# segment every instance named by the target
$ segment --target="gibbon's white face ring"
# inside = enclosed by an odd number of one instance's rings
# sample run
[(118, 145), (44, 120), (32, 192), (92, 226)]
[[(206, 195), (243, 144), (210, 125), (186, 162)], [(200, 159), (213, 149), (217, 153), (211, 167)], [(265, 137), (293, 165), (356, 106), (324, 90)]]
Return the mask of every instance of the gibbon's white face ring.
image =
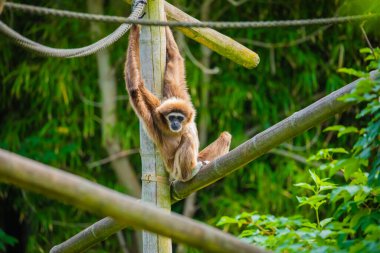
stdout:
[(182, 130), (182, 126), (177, 130), (175, 130), (170, 127), (170, 130), (173, 132), (177, 133), (181, 131)]
[(175, 133), (179, 133), (182, 129), (182, 123), (185, 118), (183, 114), (181, 114), (183, 113), (173, 112), (169, 114), (166, 117), (170, 130)]

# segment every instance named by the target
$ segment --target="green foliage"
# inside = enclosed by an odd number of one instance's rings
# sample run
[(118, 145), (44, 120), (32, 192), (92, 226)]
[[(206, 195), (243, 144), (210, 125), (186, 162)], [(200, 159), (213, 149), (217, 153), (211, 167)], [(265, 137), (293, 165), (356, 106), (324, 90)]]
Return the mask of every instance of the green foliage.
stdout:
[[(364, 78), (353, 91), (345, 96), (342, 100), (346, 102), (365, 102), (365, 107), (355, 116), (365, 122), (364, 127), (359, 132), (358, 127), (337, 125), (326, 128), (325, 131), (338, 131), (338, 139), (349, 133), (354, 134), (357, 140), (350, 150), (341, 147), (321, 149), (307, 160), (312, 161), (325, 161), (316, 171), (308, 170), (313, 183), (302, 182), (294, 184), (294, 186), (304, 189), (312, 195), (296, 196), (300, 206), (307, 206), (315, 212), (314, 222), (301, 216), (283, 217), (276, 217), (272, 215), (261, 215), (256, 212), (246, 213), (233, 217), (223, 216), (217, 224), (227, 230), (238, 233), (240, 237), (247, 241), (278, 252), (378, 252), (380, 248), (380, 131), (380, 108), (378, 104), (380, 100), (380, 78), (370, 79), (368, 75), (359, 75)], [(343, 72), (356, 76), (361, 72), (347, 69)], [(318, 175), (317, 170), (321, 174), (328, 172), (329, 176), (336, 179), (322, 178)], [(322, 205), (324, 210), (322, 220), (320, 220), (320, 212)], [(375, 52), (380, 52), (378, 48)]]
[[(197, 110), (197, 123), (204, 119), (206, 123), (202, 130), (207, 133), (204, 143), (209, 143), (224, 129), (233, 134), (233, 148), (254, 135), (347, 83), (346, 73), (354, 72), (337, 73), (337, 69), (347, 66), (357, 69), (364, 64), (356, 51), (364, 45), (361, 32), (356, 23), (350, 23), (325, 27), (303, 27), (276, 29), (228, 29), (220, 31), (259, 53), (262, 62), (256, 69), (247, 70), (214, 53), (209, 56), (198, 44), (188, 39), (184, 40), (194, 57), (204, 64), (210, 61), (209, 68), (217, 67), (221, 70), (215, 75), (206, 75), (185, 54), (187, 78), (192, 99)], [(0, 147), (82, 176), (116, 190), (125, 190), (119, 184), (110, 164), (90, 168), (87, 164), (109, 156), (103, 147), (100, 106), (102, 99), (97, 83), (98, 73), (95, 56), (76, 59), (45, 58), (23, 49), (4, 38), (0, 42), (0, 91)], [(288, 216), (298, 213), (314, 221), (315, 211), (310, 212), (310, 205), (305, 205), (297, 209), (298, 202), (294, 195), (305, 196), (301, 187), (294, 187), (295, 182), (306, 182), (316, 188), (308, 181), (309, 175), (302, 164), (295, 160), (269, 153), (198, 194), (195, 218), (213, 224), (223, 216), (228, 216), (254, 208), (259, 213), (269, 213), (273, 215)], [(374, 136), (378, 126), (375, 121), (370, 129), (360, 123), (369, 121), (379, 107), (379, 101), (371, 100), (361, 112), (362, 116), (358, 122), (349, 122), (341, 117), (328, 124), (338, 124), (346, 128), (337, 128), (339, 139), (333, 137), (322, 140), (319, 129), (310, 130), (280, 147), (284, 151), (307, 157), (313, 152), (321, 158), (309, 162), (317, 164), (326, 161), (315, 174), (322, 178), (330, 177), (339, 187), (343, 178), (335, 178), (338, 171), (358, 182), (376, 182), (377, 173), (357, 174), (356, 167), (364, 169), (376, 163), (371, 146), (360, 145), (352, 150), (349, 146), (357, 135), (365, 143), (377, 141)], [(205, 20), (223, 20), (238, 21), (253, 20), (252, 10), (256, 10), (254, 20), (273, 20), (296, 19), (368, 13), (377, 11), (378, 1), (367, 0), (363, 1), (326, 0), (316, 1), (310, 9), (310, 1), (252, 1), (212, 1), (208, 12), (206, 6), (210, 1), (201, 2), (184, 0), (170, 2), (192, 16)], [(8, 196), (19, 219), (27, 223), (29, 232), (27, 247), (28, 252), (48, 252), (51, 246), (65, 240), (100, 218), (38, 195), (1, 184), (0, 192)], [(1, 15), (1, 19), (19, 32), (37, 41), (54, 47), (71, 48), (86, 45), (93, 41), (88, 22), (49, 16), (35, 16), (5, 9)], [(123, 149), (139, 148), (138, 120), (128, 103), (123, 78), (123, 63), (128, 36), (110, 47), (111, 61), (118, 84), (117, 109), (118, 123), (112, 133), (119, 138)], [(88, 12), (84, 1), (17, 1), (24, 3), (83, 12)], [(105, 14), (125, 16), (130, 10), (124, 1), (104, 1)], [(92, 252), (120, 252), (116, 237), (112, 237), (93, 248)], [(379, 44), (378, 23), (368, 21), (364, 26), (373, 45)], [(370, 49), (362, 49), (371, 70), (377, 68), (378, 55), (374, 56)], [(326, 202), (318, 209), (322, 222), (325, 217), (332, 217), (332, 211), (328, 210), (330, 203)], [(138, 175), (140, 171), (140, 157), (136, 155), (129, 158)], [(115, 28), (116, 24), (107, 24), (100, 33), (105, 35)], [(174, 211), (181, 212), (184, 204), (178, 203), (173, 207)], [(349, 154), (335, 152), (342, 146)], [(296, 42), (313, 34), (309, 39), (302, 43)], [(360, 96), (352, 95), (351, 99), (364, 99)], [(134, 240), (127, 234), (128, 245)], [(368, 90), (368, 84), (363, 83), (363, 90)], [(326, 190), (320, 194), (332, 194)], [(319, 154), (317, 150), (326, 150)]]
[(0, 252), (5, 252), (6, 248), (6, 245), (10, 245), (12, 246), (16, 244), (18, 242), (16, 238), (13, 237), (8, 235), (1, 229), (0, 230)]

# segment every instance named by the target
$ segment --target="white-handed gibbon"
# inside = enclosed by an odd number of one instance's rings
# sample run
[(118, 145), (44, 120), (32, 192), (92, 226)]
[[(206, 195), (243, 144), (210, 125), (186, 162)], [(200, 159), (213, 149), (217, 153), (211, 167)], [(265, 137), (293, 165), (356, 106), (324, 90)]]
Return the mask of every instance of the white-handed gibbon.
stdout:
[(138, 26), (133, 25), (131, 29), (130, 33), (125, 70), (126, 87), (130, 98), (130, 102), (136, 113), (143, 122), (146, 131), (157, 147), (161, 155), (167, 170), (172, 178), (182, 181), (188, 181), (198, 172), (202, 165), (207, 163), (228, 152), (231, 140), (231, 135), (227, 132), (223, 132), (220, 137), (198, 154), (199, 142), (197, 130), (194, 120), (196, 112), (191, 101), (187, 89), (185, 77), (184, 60), (180, 54), (172, 33), (170, 29), (166, 26), (166, 67), (164, 77), (163, 98), (161, 101), (144, 86), (144, 82), (141, 75), (140, 62), (139, 36), (140, 30)]

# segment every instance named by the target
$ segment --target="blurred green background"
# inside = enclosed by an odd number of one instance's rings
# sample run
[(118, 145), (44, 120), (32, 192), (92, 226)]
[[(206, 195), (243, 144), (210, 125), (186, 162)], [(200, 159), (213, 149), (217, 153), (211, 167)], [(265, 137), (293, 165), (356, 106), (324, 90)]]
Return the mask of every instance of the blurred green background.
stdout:
[[(108, 77), (117, 91), (108, 102), (117, 107), (111, 113), (116, 123), (102, 124), (102, 119), (111, 114), (101, 115), (106, 95), (99, 87), (100, 82), (96, 55), (75, 59), (63, 59), (43, 57), (19, 47), (1, 34), (0, 46), (0, 147), (81, 176), (122, 192), (127, 192), (128, 182), (115, 173), (117, 165), (109, 163), (94, 163), (115, 153), (139, 148), (139, 129), (138, 120), (129, 104), (123, 77), (124, 58), (128, 40), (126, 36), (108, 49)], [(222, 130), (230, 131), (233, 136), (232, 148), (265, 129), (355, 79), (346, 75), (337, 73), (337, 69), (346, 66), (362, 70), (364, 65), (358, 49), (368, 47), (358, 22), (335, 25), (262, 29), (226, 29), (221, 31), (260, 54), (261, 62), (256, 69), (246, 69), (212, 52), (180, 34), (176, 33), (177, 41), (186, 60), (187, 79), (193, 102), (198, 112), (197, 121), (202, 146), (214, 140)], [(307, 217), (311, 214), (308, 208), (298, 208), (294, 195), (301, 191), (291, 186), (309, 177), (307, 171), (308, 165), (301, 161), (317, 150), (338, 141), (333, 135), (321, 132), (323, 126), (351, 121), (356, 110), (354, 106), (349, 112), (339, 115), (278, 148), (197, 194), (193, 218), (213, 225), (224, 215), (235, 215), (244, 211), (255, 211), (285, 216), (300, 213)], [(8, 247), (7, 252), (48, 252), (52, 246), (65, 240), (101, 218), (49, 199), (8, 185), (0, 184), (0, 226), (7, 234), (19, 239), (15, 247)], [(222, 1), (218, 0), (192, 1), (178, 0), (170, 2), (192, 16), (202, 20), (235, 21), (304, 19), (369, 13), (379, 7), (378, 1), (308, 0), (234, 0)], [(66, 48), (82, 47), (111, 32), (118, 24), (95, 23), (90, 30), (90, 22), (49, 16), (36, 16), (5, 9), (0, 19), (22, 34), (36, 41), (53, 47)], [(102, 7), (104, 14), (124, 16), (130, 14), (130, 6), (121, 0), (103, 1), (20, 1), (28, 4), (84, 12), (88, 12), (97, 7)], [(88, 251), (93, 252), (121, 252), (119, 242), (115, 235)], [(378, 47), (380, 31), (377, 25), (368, 21), (363, 25), (372, 44)], [(139, 179), (141, 175), (140, 155), (133, 153), (120, 159), (128, 163)], [(133, 253), (136, 248), (131, 231), (126, 229), (124, 236)], [(173, 211), (183, 213), (184, 200), (173, 206)], [(349, 137), (338, 140), (350, 144)], [(290, 157), (299, 156), (301, 162)]]

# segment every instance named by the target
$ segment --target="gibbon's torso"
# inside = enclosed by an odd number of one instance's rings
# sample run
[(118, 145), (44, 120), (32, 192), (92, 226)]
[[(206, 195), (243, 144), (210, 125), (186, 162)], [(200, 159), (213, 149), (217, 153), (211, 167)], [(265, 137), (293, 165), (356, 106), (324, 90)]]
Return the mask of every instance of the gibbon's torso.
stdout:
[(183, 138), (185, 138), (192, 141), (192, 145), (194, 146), (194, 150), (198, 151), (199, 147), (198, 134), (196, 126), (194, 122), (187, 124), (180, 134), (176, 135), (162, 135), (162, 141), (155, 144), (158, 148), (161, 155), (164, 154), (166, 155), (162, 157), (165, 164), (169, 169), (173, 169), (175, 167), (174, 160), (177, 151), (182, 142)]

